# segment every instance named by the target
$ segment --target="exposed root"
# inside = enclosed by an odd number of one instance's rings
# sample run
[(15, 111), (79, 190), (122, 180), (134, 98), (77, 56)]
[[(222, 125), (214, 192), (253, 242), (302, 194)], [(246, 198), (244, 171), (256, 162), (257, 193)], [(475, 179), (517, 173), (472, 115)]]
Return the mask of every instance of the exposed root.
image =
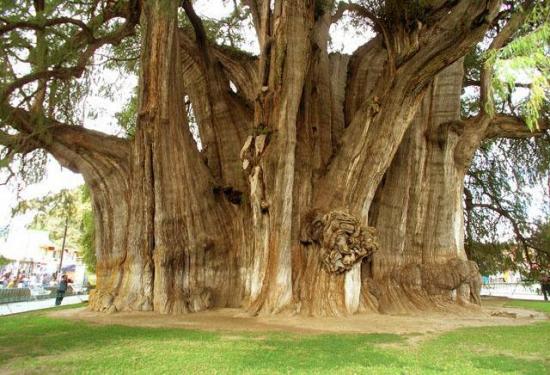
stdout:
[(99, 289), (92, 289), (89, 294), (89, 309), (93, 311), (100, 312), (105, 312), (112, 313), (117, 311), (114, 305), (114, 296), (110, 293), (98, 290)]
[(478, 308), (480, 301), (481, 278), (476, 262), (453, 258), (444, 263), (432, 264), (419, 264), (413, 263), (396, 267), (391, 271), (380, 277), (366, 278), (363, 283), (363, 295), (366, 300), (370, 300), (371, 305), (377, 306), (380, 313), (404, 313), (431, 310), (447, 311), (459, 308)]

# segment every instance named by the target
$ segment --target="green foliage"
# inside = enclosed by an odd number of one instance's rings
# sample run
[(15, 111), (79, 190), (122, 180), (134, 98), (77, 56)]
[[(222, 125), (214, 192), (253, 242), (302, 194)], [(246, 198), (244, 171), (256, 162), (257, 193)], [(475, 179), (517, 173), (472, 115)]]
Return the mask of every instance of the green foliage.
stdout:
[(423, 23), (427, 22), (428, 17), (430, 13), (434, 8), (434, 2), (429, 0), (361, 0), (357, 2), (366, 8), (380, 19), (386, 22), (387, 27), (391, 29), (398, 26), (403, 26), (409, 30), (413, 30), (417, 28), (419, 22)]
[(0, 255), (0, 267), (1, 267), (10, 263), (11, 261), (8, 259)]
[(78, 241), (78, 232), (71, 229), (77, 226), (78, 222), (77, 211), (78, 211), (77, 204), (79, 200), (76, 192), (65, 189), (56, 194), (47, 195), (41, 198), (23, 201), (19, 202), (17, 206), (13, 209), (13, 214), (23, 214), (30, 211), (37, 211), (29, 227), (36, 230), (44, 230), (50, 232), (50, 239), (59, 244), (61, 243), (64, 233), (65, 224), (66, 220), (70, 229), (67, 232), (66, 248), (75, 248)]
[[(83, 120), (89, 117), (91, 111), (84, 104), (87, 97), (93, 90), (100, 92), (112, 86), (112, 82), (106, 82), (98, 72), (104, 69), (117, 69), (126, 74), (135, 74), (137, 70), (137, 59), (139, 51), (139, 35), (131, 35), (122, 39), (121, 43), (108, 44), (97, 50), (93, 57), (83, 59), (92, 42), (111, 35), (122, 26), (125, 20), (120, 17), (111, 17), (106, 13), (116, 11), (117, 6), (107, 12), (104, 7), (112, 6), (113, 2), (49, 0), (44, 2), (44, 9), (40, 8), (41, 1), (0, 1), (0, 26), (3, 30), (0, 35), (0, 97), (4, 95), (9, 86), (29, 74), (67, 70), (78, 68), (78, 72), (71, 76), (32, 80), (8, 94), (6, 100), (11, 105), (28, 111), (32, 108), (35, 117), (33, 122), (34, 134), (44, 131), (44, 118), (52, 118), (67, 124), (82, 125)], [(18, 189), (41, 180), (47, 160), (43, 151), (35, 151), (21, 155), (18, 145), (11, 144), (0, 148), (0, 179), (4, 180), (15, 176)], [(16, 128), (10, 119), (10, 112), (4, 109), (0, 113), (0, 134), (18, 134)], [(116, 2), (120, 8), (126, 2)], [(20, 25), (10, 29), (9, 25)]]
[[(434, 336), (414, 336), (414, 342), (406, 340), (411, 336), (391, 334), (338, 334), (302, 335), (291, 333), (208, 332), (169, 328), (144, 328), (114, 325), (102, 325), (49, 317), (42, 313), (21, 314), (0, 318), (0, 372), (30, 373), (41, 372), (45, 367), (50, 372), (101, 374), (136, 373), (141, 374), (155, 373), (170, 374), (190, 373), (197, 374), (275, 374), (279, 373), (312, 374), (498, 374), (506, 373), (541, 374), (550, 372), (548, 349), (550, 343), (550, 323), (544, 322), (529, 325), (464, 328)], [(521, 308), (546, 309), (541, 303), (524, 301)]]
[(132, 138), (134, 137), (137, 124), (137, 108), (138, 98), (137, 93), (134, 93), (124, 106), (121, 111), (117, 112), (115, 116), (117, 123), (125, 132), (126, 138)]
[(511, 101), (510, 97), (521, 95), (516, 88), (518, 83), (529, 83), (529, 91), (514, 108), (522, 115), (530, 129), (536, 129), (545, 105), (549, 101), (550, 83), (550, 58), (549, 54), (550, 48), (550, 4), (540, 1), (530, 13), (528, 18), (516, 37), (501, 49), (489, 55), (487, 62), (492, 65), (495, 72), (493, 82), (493, 88), (498, 100), (502, 102)]
[[(5, 46), (0, 54), (0, 58), (7, 69), (0, 71), (0, 93), (4, 88), (2, 83), (6, 85), (12, 82), (16, 76), (23, 74), (62, 67), (69, 67), (77, 65), (86, 47), (75, 38), (81, 29), (73, 23), (64, 23), (51, 27), (46, 27), (37, 31), (32, 29), (18, 28), (0, 36), (0, 42)], [(0, 16), (7, 22), (26, 22), (37, 27), (42, 26), (47, 20), (62, 17), (72, 18), (88, 24), (91, 28), (91, 33), (97, 38), (105, 35), (121, 24), (121, 20), (103, 24), (102, 22), (90, 23), (97, 18), (91, 11), (91, 4), (87, 2), (69, 2), (57, 0), (47, 1), (44, 11), (36, 11), (34, 3), (30, 1), (19, 1), (15, 7), (5, 4), (0, 5)], [(56, 116), (59, 120), (70, 123), (79, 123), (81, 116), (79, 103), (86, 94), (90, 86), (90, 78), (85, 75), (81, 79), (61, 80), (55, 81), (48, 85), (46, 96), (43, 105), (46, 112)], [(36, 85), (28, 85), (15, 95), (18, 99), (25, 95), (33, 96)]]
[(95, 257), (94, 238), (94, 225), (90, 193), (87, 187), (84, 185), (80, 187), (72, 190), (63, 190), (58, 193), (47, 195), (41, 198), (23, 201), (20, 202), (13, 211), (14, 214), (21, 214), (27, 212), (36, 212), (29, 227), (32, 229), (49, 231), (50, 239), (61, 246), (65, 228), (65, 224), (67, 221), (67, 228), (66, 248), (79, 249), (81, 255), (85, 263), (90, 271), (94, 271), (96, 261)]
[[(525, 277), (530, 277), (531, 269), (536, 262), (532, 258), (542, 253), (537, 249), (533, 250), (533, 238), (538, 226), (533, 216), (532, 201), (533, 191), (539, 196), (545, 191), (550, 169), (550, 135), (547, 131), (543, 136), (527, 139), (499, 139), (486, 141), (475, 155), (465, 181), (467, 194), (466, 205), (466, 239), (465, 244), (468, 254), (480, 263), (481, 269), (488, 273), (510, 269), (517, 269), (523, 272)], [(535, 129), (539, 121), (548, 121), (550, 64), (548, 55), (549, 27), (548, 21), (550, 7), (542, 1), (534, 9), (511, 41), (500, 50), (485, 52), (492, 39), (510, 16), (506, 16), (471, 53), (465, 57), (465, 82), (472, 84), (480, 81), (482, 67), (489, 66), (494, 71), (492, 85), (493, 98), (483, 109), (490, 114), (501, 113), (523, 118), (529, 128)], [(472, 117), (480, 113), (479, 91), (474, 85), (468, 89), (462, 99), (462, 113), (464, 117)], [(546, 194), (536, 206), (543, 207), (549, 202)], [(550, 212), (541, 211), (537, 215), (550, 215)]]
[(538, 222), (530, 239), (531, 248), (529, 250), (530, 260), (533, 265), (529, 277), (532, 281), (539, 281), (541, 274), (546, 274), (550, 273), (550, 219), (545, 222)]
[[(508, 17), (503, 17), (480, 44), (465, 57), (465, 81), (469, 84), (480, 81), (482, 67), (489, 67), (493, 72), (491, 86), (491, 95), (483, 109), (492, 116), (495, 112), (512, 114), (523, 118), (528, 127), (532, 130), (538, 128), (539, 121), (548, 117), (548, 107), (550, 87), (550, 57), (548, 53), (550, 49), (550, 5), (544, 2), (540, 2), (529, 13), (527, 19), (510, 41), (501, 48), (497, 50), (487, 48), (497, 33), (513, 13), (512, 8), (508, 9)], [(479, 91), (470, 91), (463, 98), (463, 114), (467, 117), (479, 114)]]
[[(222, 0), (225, 5), (231, 5), (229, 14), (218, 18), (210, 17), (206, 15), (200, 15), (207, 39), (223, 47), (229, 47), (233, 48), (241, 53), (245, 50), (250, 49), (250, 41), (248, 37), (253, 31), (253, 26), (251, 21), (250, 8), (242, 5), (242, 2), (227, 0)], [(185, 12), (181, 12), (179, 19), (180, 26), (185, 29), (191, 29), (191, 25), (189, 20), (185, 14)]]
[(84, 185), (82, 195), (82, 203), (86, 204), (85, 208), (83, 209), (81, 218), (82, 218), (80, 229), (80, 233), (79, 244), (83, 261), (86, 265), (89, 272), (95, 273), (97, 261), (95, 253), (95, 232), (94, 215), (90, 205), (91, 199), (90, 192), (88, 188)]
[[(41, 181), (45, 174), (48, 158), (46, 152), (43, 150), (35, 150), (27, 154), (21, 154), (13, 153), (13, 150), (17, 150), (17, 148), (11, 150), (0, 146), (0, 179), (3, 184), (13, 180), (17, 191), (21, 191), (24, 187)], [(12, 179), (16, 177), (15, 181)]]
[(124, 39), (119, 44), (107, 47), (107, 53), (104, 61), (106, 69), (117, 70), (122, 74), (128, 75), (129, 74), (137, 75), (139, 71), (139, 61), (141, 46), (141, 36), (139, 30), (134, 34)]
[[(468, 254), (478, 261), (482, 270), (487, 274), (508, 269), (520, 270), (525, 277), (529, 277), (530, 269), (536, 262), (537, 254), (544, 255), (537, 249), (549, 249), (535, 244), (535, 236), (540, 225), (533, 216), (533, 190), (542, 201), (535, 204), (543, 207), (548, 205), (548, 196), (542, 195), (549, 177), (550, 157), (550, 136), (546, 135), (542, 137), (518, 140), (503, 139), (486, 142), (477, 152), (466, 177), (465, 184), (467, 191), (471, 195), (473, 207), (466, 206), (465, 218), (466, 228), (466, 239), (465, 244)], [(550, 214), (543, 211), (539, 214), (546, 215)]]
[(503, 272), (507, 270), (515, 270), (518, 265), (514, 260), (513, 254), (511, 250), (511, 244), (507, 243), (490, 242), (488, 243), (473, 242), (467, 244), (468, 252), (468, 258), (476, 262), (482, 275), (493, 275), (499, 272)]

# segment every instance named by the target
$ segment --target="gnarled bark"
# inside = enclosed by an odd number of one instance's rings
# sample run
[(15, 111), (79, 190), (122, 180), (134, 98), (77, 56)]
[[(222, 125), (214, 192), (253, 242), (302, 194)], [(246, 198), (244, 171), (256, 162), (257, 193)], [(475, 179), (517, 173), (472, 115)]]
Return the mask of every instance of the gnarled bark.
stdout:
[(380, 234), (380, 252), (374, 255), (372, 262), (365, 265), (363, 284), (370, 293), (364, 293), (366, 299), (371, 298), (381, 311), (405, 311), (443, 306), (457, 299), (463, 304), (470, 302), (470, 286), (473, 302), (479, 303), (479, 276), (474, 265), (466, 261), (464, 246), (462, 196), (465, 167), (455, 161), (455, 150), (461, 136), (460, 113), (460, 98), (463, 75), (462, 61), (459, 61), (439, 74), (434, 81), (383, 180), (371, 209), (371, 217)]
[[(499, 8), (499, 1), (426, 2), (426, 23), (393, 17), (383, 20), (360, 8), (349, 8), (372, 19), (380, 35), (349, 56), (328, 53), (329, 27), (339, 14), (331, 15), (331, 7), (312, 0), (249, 0), (261, 50), (258, 58), (232, 54), (207, 39), (202, 23), (188, 0), (181, 2), (193, 30), (177, 29), (178, 0), (140, 1), (142, 46), (138, 122), (134, 139), (126, 141), (98, 137), (86, 130), (51, 131), (52, 139), (37, 137), (38, 141), (67, 166), (83, 174), (92, 191), (98, 234), (98, 285), (89, 305), (96, 310), (152, 310), (164, 313), (192, 312), (215, 306), (243, 306), (253, 313), (275, 313), (288, 310), (311, 315), (342, 315), (363, 311), (407, 311), (445, 305), (455, 299), (466, 305), (471, 298), (477, 303), (478, 276), (475, 265), (466, 261), (463, 249), (461, 193), (464, 168), (477, 139), (490, 133), (485, 117), (481, 132), (466, 129), (458, 120), (461, 71), (459, 60), (484, 34)], [(186, 96), (191, 101), (204, 149), (200, 152), (190, 133), (186, 111)]]
[[(220, 210), (231, 210), (226, 201), (215, 196), (212, 188), (214, 180), (202, 159), (190, 133), (186, 117), (183, 84), (172, 79), (183, 74), (179, 49), (175, 12), (176, 2), (159, 2), (148, 2), (142, 10), (142, 22), (145, 52), (142, 61), (138, 125), (132, 149), (131, 170), (127, 183), (128, 221), (121, 234), (126, 237), (126, 253), (122, 263), (111, 260), (110, 272), (122, 276), (111, 300), (92, 298), (92, 304), (96, 309), (137, 310), (154, 310), (163, 313), (175, 313), (201, 310), (214, 305), (233, 304), (238, 295), (232, 274), (237, 272), (228, 232), (231, 225)], [(98, 298), (105, 291), (100, 288)]]

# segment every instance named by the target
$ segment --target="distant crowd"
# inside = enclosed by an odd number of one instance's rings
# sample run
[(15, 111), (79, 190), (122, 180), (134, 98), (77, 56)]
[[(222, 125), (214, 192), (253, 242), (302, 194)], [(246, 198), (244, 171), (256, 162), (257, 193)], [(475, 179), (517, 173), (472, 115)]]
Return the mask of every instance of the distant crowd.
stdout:
[(23, 288), (46, 287), (52, 287), (57, 285), (57, 273), (50, 274), (48, 273), (38, 273), (28, 274), (24, 271), (19, 272), (7, 271), (0, 276), (0, 288)]

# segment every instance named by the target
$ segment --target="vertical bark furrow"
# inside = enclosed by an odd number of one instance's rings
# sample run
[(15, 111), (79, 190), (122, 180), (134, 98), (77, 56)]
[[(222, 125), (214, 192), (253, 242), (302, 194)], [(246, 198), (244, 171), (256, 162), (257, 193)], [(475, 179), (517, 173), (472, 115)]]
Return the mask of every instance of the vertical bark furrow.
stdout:
[[(108, 265), (105, 270), (99, 265), (98, 296), (91, 305), (95, 309), (124, 310), (153, 310), (163, 313), (178, 313), (201, 310), (215, 304), (220, 305), (235, 304), (235, 299), (229, 297), (231, 293), (241, 288), (235, 262), (236, 254), (231, 245), (232, 229), (227, 214), (232, 210), (226, 201), (215, 197), (213, 180), (194, 143), (186, 119), (183, 84), (177, 77), (181, 77), (182, 69), (175, 13), (177, 1), (148, 2), (144, 7), (142, 23), (145, 52), (142, 56), (141, 82), (148, 82), (140, 87), (138, 124), (133, 144), (130, 172), (125, 180), (113, 180), (113, 176), (102, 186), (89, 179), (94, 191), (94, 204), (99, 211), (101, 243), (99, 249), (105, 252)], [(128, 223), (125, 227), (120, 212), (127, 212)], [(120, 209), (107, 206), (105, 202), (118, 203)], [(117, 256), (119, 246), (123, 247), (123, 257)], [(117, 280), (107, 276), (108, 272), (119, 276)]]
[(350, 59), (349, 55), (336, 54), (329, 55), (330, 73), (331, 110), (332, 141), (333, 153), (338, 149), (344, 129), (346, 125), (345, 121), (344, 106), (346, 94), (348, 69)]
[[(252, 201), (253, 211), (262, 213), (259, 222), (253, 222), (254, 227), (265, 228), (263, 232), (255, 231), (254, 245), (263, 247), (253, 249), (255, 253), (263, 254), (263, 261), (258, 271), (265, 276), (257, 288), (261, 291), (257, 298), (252, 300), (251, 309), (257, 312), (277, 312), (288, 307), (292, 301), (292, 257), (293, 197), (295, 193), (295, 180), (297, 128), (301, 100), (311, 53), (310, 34), (314, 19), (314, 1), (293, 1), (276, 2), (273, 17), (273, 40), (269, 49), (269, 69), (267, 90), (261, 87), (259, 101), (263, 116), (257, 117), (255, 126), (258, 130), (267, 128), (270, 139), (269, 144), (258, 165), (263, 181), (265, 196), (269, 206), (267, 211), (261, 207), (262, 201)], [(261, 56), (260, 61), (266, 60), (266, 56)]]
[(348, 69), (347, 85), (345, 99), (345, 127), (349, 126), (359, 109), (369, 105), (368, 101), (376, 87), (380, 86), (387, 59), (387, 52), (382, 43), (382, 38), (378, 37), (357, 49), (351, 57), (349, 62)]
[[(106, 153), (98, 153), (95, 146), (90, 149), (82, 147), (83, 135), (71, 131), (58, 137), (58, 133), (53, 134), (57, 142), (47, 141), (45, 147), (62, 165), (72, 170), (79, 171), (83, 176), (92, 193), (92, 199), (94, 211), (96, 236), (97, 276), (97, 289), (90, 295), (90, 307), (99, 311), (112, 311), (117, 310), (114, 306), (115, 298), (124, 276), (123, 265), (127, 256), (127, 234), (129, 214), (128, 185), (130, 160), (128, 160), (128, 146), (125, 142), (111, 143), (112, 148)], [(94, 132), (90, 137), (98, 137)], [(105, 139), (105, 143), (109, 143), (110, 139)]]
[[(185, 91), (188, 94), (193, 107), (200, 134), (205, 159), (213, 175), (223, 187), (230, 187), (241, 192), (245, 191), (246, 183), (239, 157), (239, 151), (247, 136), (251, 134), (252, 122), (252, 111), (249, 103), (231, 91), (229, 79), (225, 75), (223, 68), (217, 57), (221, 52), (216, 53), (208, 48), (195, 45), (195, 41), (190, 39), (185, 33), (180, 32), (181, 59), (183, 66), (181, 77)], [(207, 56), (202, 58), (197, 56), (199, 49), (205, 49), (199, 56)]]
[[(373, 290), (381, 311), (405, 312), (412, 309), (443, 308), (455, 298), (465, 303), (470, 300), (469, 290), (471, 283), (477, 281), (475, 271), (469, 272), (470, 265), (461, 260), (465, 258), (463, 245), (461, 196), (464, 176), (455, 163), (453, 155), (459, 137), (451, 124), (459, 120), (461, 87), (463, 76), (462, 61), (458, 61), (438, 75), (418, 111), (378, 191), (371, 212), (371, 220), (379, 230), (381, 250), (373, 257), (371, 276), (364, 279), (365, 287)], [(446, 266), (447, 262), (455, 262), (454, 269), (466, 269), (457, 273)], [(439, 285), (437, 280), (444, 280), (449, 277), (450, 282)]]

